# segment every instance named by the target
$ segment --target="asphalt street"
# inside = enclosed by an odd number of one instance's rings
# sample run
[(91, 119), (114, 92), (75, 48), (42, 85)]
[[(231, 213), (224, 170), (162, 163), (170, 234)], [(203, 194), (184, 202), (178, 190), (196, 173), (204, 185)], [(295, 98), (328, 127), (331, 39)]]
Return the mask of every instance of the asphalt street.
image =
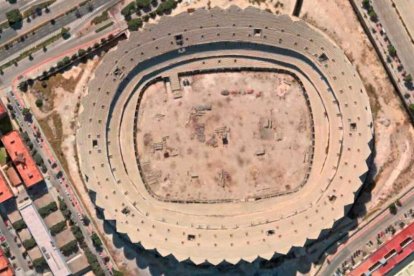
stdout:
[(106, 33), (112, 29), (109, 28), (101, 33), (93, 33), (87, 36), (78, 37), (74, 37), (68, 40), (62, 41), (53, 45), (49, 47), (46, 53), (41, 50), (33, 54), (33, 60), (25, 59), (19, 62), (17, 67), (13, 66), (4, 70), (4, 75), (0, 75), (0, 92), (5, 90), (1, 90), (9, 86), (13, 80), (13, 79), (22, 74), (27, 70), (37, 64), (40, 64), (51, 57), (59, 56), (59, 54), (91, 41), (93, 41), (101, 37)]
[(361, 249), (368, 241), (376, 239), (377, 233), (384, 231), (386, 227), (393, 224), (399, 220), (401, 215), (407, 211), (414, 206), (414, 197), (411, 197), (404, 202), (402, 207), (398, 211), (397, 215), (388, 214), (383, 218), (379, 221), (375, 221), (373, 225), (368, 227), (365, 231), (363, 230), (362, 234), (355, 239), (346, 244), (346, 247), (339, 252), (327, 267), (327, 268), (319, 273), (319, 275), (334, 275), (334, 273), (346, 259), (350, 257), (352, 253), (359, 249)]
[(8, 49), (9, 50), (4, 49), (0, 50), (0, 62), (12, 55), (18, 52), (31, 45), (35, 46), (37, 42), (42, 39), (54, 32), (59, 30), (63, 27), (69, 24), (90, 12), (89, 7), (93, 7), (93, 11), (102, 6), (108, 7), (118, 2), (120, 0), (91, 0), (91, 5), (85, 5), (78, 9), (78, 11), (73, 11), (63, 16), (56, 19), (54, 24), (49, 23), (43, 26), (36, 31), (29, 34), (25, 40), (17, 43)]
[(372, 4), (375, 10), (379, 17), (379, 19), (383, 26), (390, 40), (396, 49), (397, 50), (397, 54), (405, 68), (407, 72), (414, 76), (414, 46), (399, 17), (395, 10), (392, 6), (392, 2), (388, 0), (374, 0)]
[(18, 266), (24, 271), (27, 276), (30, 272), (27, 262), (23, 257), (19, 248), (14, 240), (14, 238), (10, 232), (2, 219), (0, 219), (0, 229), (7, 242), (10, 249), (10, 252), (15, 256)]
[(22, 131), (27, 133), (33, 143), (34, 147), (43, 159), (46, 166), (48, 170), (49, 179), (52, 184), (56, 189), (64, 200), (66, 204), (71, 212), (72, 216), (72, 220), (79, 226), (85, 238), (85, 242), (92, 253), (96, 255), (99, 262), (101, 266), (104, 270), (106, 275), (110, 275), (109, 272), (92, 243), (91, 234), (83, 223), (82, 217), (77, 214), (79, 213), (75, 208), (75, 207), (72, 203), (72, 201), (68, 196), (69, 193), (66, 193), (62, 183), (56, 176), (57, 172), (61, 170), (61, 166), (57, 166), (56, 168), (52, 168), (52, 164), (47, 161), (51, 158), (45, 152), (45, 147), (41, 145), (41, 144), (35, 136), (32, 126), (30, 126), (28, 122), (24, 120), (21, 110), (21, 105), (20, 105), (12, 92), (8, 93), (8, 98), (15, 112), (16, 116), (16, 120), (22, 129)]
[[(19, 29), (7, 28), (3, 30), (0, 34), (0, 45), (28, 31), (33, 29), (43, 23), (47, 22), (61, 14), (69, 10), (77, 5), (84, 0), (59, 0), (53, 4), (49, 7), (50, 13), (45, 13), (43, 9), (41, 15), (38, 15), (34, 18), (32, 15), (30, 23), (25, 19), (21, 28)], [(46, 1), (33, 0), (20, 8), (21, 13), (26, 9), (35, 4), (39, 4)], [(1, 13), (0, 16), (7, 14), (0, 9)], [(17, 1), (17, 2), (14, 6), (21, 1)]]

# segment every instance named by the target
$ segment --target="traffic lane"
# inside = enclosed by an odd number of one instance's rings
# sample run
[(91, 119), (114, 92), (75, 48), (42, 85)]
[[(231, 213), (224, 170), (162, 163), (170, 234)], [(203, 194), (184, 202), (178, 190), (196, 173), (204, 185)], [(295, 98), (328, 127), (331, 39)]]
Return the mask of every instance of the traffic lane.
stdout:
[(14, 240), (14, 238), (10, 232), (9, 231), (3, 220), (0, 217), (0, 229), (6, 240), (9, 246), (12, 255), (14, 255), (19, 266), (20, 267), (26, 272), (30, 270), (26, 261), (23, 257), (20, 250)]
[(373, 2), (373, 6), (379, 17), (379, 19), (383, 26), (386, 31), (387, 35), (394, 46), (397, 50), (397, 54), (404, 66), (407, 72), (414, 75), (414, 46), (411, 41), (404, 27), (390, 1), (386, 0), (377, 0)]
[(0, 74), (0, 93), (4, 93), (10, 85), (15, 84), (19, 81), (18, 77), (35, 70), (43, 65), (48, 64), (52, 65), (51, 61), (58, 61), (60, 57), (71, 55), (80, 48), (85, 49), (89, 46), (107, 36), (110, 34), (116, 35), (120, 33), (120, 30), (115, 24), (114, 27), (99, 33), (93, 33), (80, 37), (73, 37), (66, 41), (63, 40), (52, 45), (47, 50), (46, 54), (41, 50), (33, 54), (33, 60), (25, 59), (19, 62), (18, 66), (13, 66), (5, 69), (2, 76)]
[(3, 31), (3, 35), (0, 35), (0, 44), (4, 43), (11, 39), (28, 32), (29, 31), (36, 28), (36, 26), (40, 26), (40, 25), (45, 23), (68, 11), (84, 1), (85, 0), (65, 0), (63, 1), (61, 0), (56, 2), (49, 6), (49, 11), (47, 14), (43, 9), (41, 15), (36, 15), (35, 18), (31, 17), (30, 23), (26, 22), (28, 21), (24, 19), (22, 28), (16, 31), (11, 28), (8, 28)]
[[(78, 19), (80, 19), (89, 13), (89, 5), (84, 5), (78, 9), (80, 16), (77, 15), (77, 11), (73, 11), (63, 16), (56, 19), (54, 24), (48, 23), (40, 28), (34, 32), (27, 33), (27, 37), (23, 42), (19, 42), (12, 46), (8, 50), (4, 49), (0, 50), (0, 62), (10, 56), (31, 45), (34, 46), (37, 41), (41, 39), (50, 34), (59, 30), (63, 27)], [(109, 6), (115, 4), (121, 0), (109, 0), (111, 1), (103, 0), (91, 0), (91, 4), (93, 7), (93, 11), (98, 10), (102, 6)], [(3, 42), (7, 40), (0, 40), (0, 43), (5, 43)]]

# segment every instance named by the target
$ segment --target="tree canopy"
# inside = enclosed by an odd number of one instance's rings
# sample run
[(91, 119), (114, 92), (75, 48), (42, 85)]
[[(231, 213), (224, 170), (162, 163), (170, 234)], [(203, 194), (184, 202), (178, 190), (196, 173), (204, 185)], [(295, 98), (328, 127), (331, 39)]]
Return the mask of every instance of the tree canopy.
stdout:
[(132, 19), (127, 22), (128, 24), (128, 29), (131, 31), (136, 31), (142, 27), (143, 23), (141, 19), (139, 18), (135, 18), (137, 19)]
[(23, 17), (21, 13), (18, 9), (13, 9), (6, 13), (6, 16), (8, 21), (10, 25), (13, 25), (22, 21)]

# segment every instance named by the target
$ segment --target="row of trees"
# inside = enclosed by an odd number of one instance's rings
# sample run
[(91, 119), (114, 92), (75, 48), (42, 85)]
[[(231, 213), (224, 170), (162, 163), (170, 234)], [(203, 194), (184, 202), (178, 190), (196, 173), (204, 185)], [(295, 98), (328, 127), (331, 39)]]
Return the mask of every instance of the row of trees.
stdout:
[(50, 232), (52, 236), (55, 236), (61, 232), (65, 229), (67, 225), (66, 226), (66, 221), (64, 221), (66, 220), (62, 221), (54, 225), (50, 228)]
[(91, 252), (85, 242), (85, 240), (79, 226), (75, 225), (71, 225), (71, 230), (77, 241), (84, 252), (89, 264), (91, 265), (91, 268), (95, 275), (104, 275), (104, 273), (98, 261), (96, 256)]
[(13, 228), (18, 232), (24, 229), (24, 228), (28, 228), (27, 227), (23, 219), (21, 219), (17, 221), (12, 224)]
[[(115, 38), (113, 34), (109, 34), (108, 38), (101, 38), (100, 42), (96, 42), (93, 46), (91, 46), (86, 49), (79, 49), (77, 53), (74, 54), (70, 57), (68, 56), (57, 62), (56, 66), (51, 66), (48, 71), (43, 71), (42, 75), (37, 79), (41, 80), (45, 80), (51, 75), (61, 70), (65, 67), (78, 60), (82, 61), (87, 59), (93, 56), (97, 49), (104, 45)], [(20, 82), (18, 85), (19, 90), (23, 92), (27, 92), (29, 88), (34, 84), (34, 79), (28, 79)]]
[(78, 252), (79, 249), (78, 244), (76, 240), (73, 240), (62, 246), (60, 249), (63, 255), (68, 256), (77, 252)]
[(369, 16), (371, 21), (376, 22), (378, 21), (378, 17), (372, 6), (370, 2), (370, 0), (363, 0), (362, 2), (362, 6), (366, 11), (367, 9), (368, 16)]
[(39, 209), (38, 211), (42, 218), (44, 218), (48, 216), (50, 214), (58, 210), (57, 205), (55, 201), (54, 201)]
[(25, 249), (28, 250), (32, 249), (33, 248), (37, 245), (34, 239), (33, 238), (29, 238), (31, 239), (24, 240), (22, 243)]
[[(158, 15), (169, 14), (172, 10), (176, 8), (177, 4), (182, 0), (163, 0), (154, 11), (152, 11), (145, 15), (141, 18), (131, 18), (134, 13), (140, 14), (142, 9), (151, 9), (151, 0), (136, 0), (136, 2), (132, 2), (126, 6), (121, 10), (121, 14), (124, 16), (127, 21), (129, 30), (136, 31), (142, 27), (143, 21), (147, 22), (150, 18), (154, 18)], [(154, 4), (156, 6), (156, 0)]]

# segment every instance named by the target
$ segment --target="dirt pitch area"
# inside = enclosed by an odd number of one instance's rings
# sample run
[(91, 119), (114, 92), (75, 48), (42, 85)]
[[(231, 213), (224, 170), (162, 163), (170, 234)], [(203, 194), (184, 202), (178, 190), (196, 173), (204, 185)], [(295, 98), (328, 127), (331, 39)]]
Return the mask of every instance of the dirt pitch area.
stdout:
[(259, 197), (270, 196), (291, 192), (304, 184), (309, 168), (312, 146), (312, 123), (309, 108), (300, 84), (290, 75), (262, 72), (228, 72), (202, 74), (180, 79), (185, 84), (183, 94), (178, 99), (168, 92), (163, 82), (156, 83), (145, 91), (139, 107), (138, 132), (138, 150), (141, 166), (145, 181), (154, 194), (164, 199), (185, 200), (242, 200)]

